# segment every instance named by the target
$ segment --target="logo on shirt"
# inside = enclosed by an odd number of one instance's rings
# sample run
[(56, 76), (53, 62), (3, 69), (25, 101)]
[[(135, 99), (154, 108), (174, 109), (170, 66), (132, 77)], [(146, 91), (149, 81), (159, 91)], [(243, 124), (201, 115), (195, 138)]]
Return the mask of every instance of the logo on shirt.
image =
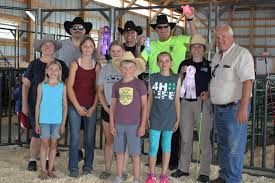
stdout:
[(129, 105), (133, 100), (133, 88), (127, 87), (121, 87), (123, 88), (119, 88), (119, 100), (122, 105)]
[(204, 72), (208, 72), (208, 68), (206, 67), (202, 67), (200, 70)]
[(175, 93), (176, 87), (176, 83), (169, 83), (155, 82), (153, 86), (152, 85), (153, 94), (155, 99), (163, 99), (174, 100)]

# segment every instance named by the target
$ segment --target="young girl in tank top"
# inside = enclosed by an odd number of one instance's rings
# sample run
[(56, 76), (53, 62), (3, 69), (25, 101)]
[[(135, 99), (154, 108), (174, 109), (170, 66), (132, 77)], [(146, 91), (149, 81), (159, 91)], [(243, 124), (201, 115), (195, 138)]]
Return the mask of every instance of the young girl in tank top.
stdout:
[[(41, 143), (40, 150), (40, 160), (41, 172), (38, 178), (44, 179), (51, 178), (55, 178), (56, 176), (53, 172), (53, 168), (56, 155), (57, 140), (60, 138), (60, 134), (64, 134), (67, 114), (67, 106), (66, 87), (64, 83), (63, 84), (61, 78), (62, 72), (62, 68), (59, 62), (55, 60), (51, 62), (46, 66), (45, 77), (44, 81), (38, 85), (37, 94), (37, 99), (35, 113), (35, 129), (37, 134), (40, 134)], [(46, 167), (46, 160), (48, 154), (49, 160), (49, 166), (47, 171)]]
[(157, 183), (157, 178), (155, 172), (156, 158), (159, 146), (160, 137), (161, 135), (162, 157), (162, 171), (160, 177), (159, 183), (168, 183), (169, 181), (167, 174), (167, 170), (169, 165), (171, 149), (171, 145), (172, 135), (177, 129), (179, 124), (180, 116), (180, 102), (179, 97), (180, 85), (181, 83), (179, 77), (171, 73), (172, 60), (171, 55), (167, 52), (163, 52), (158, 55), (157, 59), (157, 63), (160, 68), (160, 73), (150, 74), (148, 91), (149, 95), (148, 100), (148, 112), (147, 114), (149, 126), (149, 174), (146, 180), (146, 183)]
[(84, 163), (82, 169), (82, 173), (85, 175), (90, 174), (93, 169), (94, 149), (94, 142), (96, 122), (96, 110), (98, 102), (98, 98), (96, 90), (96, 79), (97, 73), (100, 69), (100, 65), (96, 62), (94, 58), (95, 44), (93, 39), (88, 36), (84, 36), (80, 43), (80, 50), (81, 54), (80, 58), (75, 61), (71, 63), (68, 81), (67, 86), (69, 100), (70, 100), (68, 116), (69, 116), (70, 134), (69, 161), (69, 176), (74, 177), (79, 177), (78, 158), (78, 149), (80, 141), (80, 128), (81, 120), (85, 121), (84, 122), (84, 143), (85, 148)]

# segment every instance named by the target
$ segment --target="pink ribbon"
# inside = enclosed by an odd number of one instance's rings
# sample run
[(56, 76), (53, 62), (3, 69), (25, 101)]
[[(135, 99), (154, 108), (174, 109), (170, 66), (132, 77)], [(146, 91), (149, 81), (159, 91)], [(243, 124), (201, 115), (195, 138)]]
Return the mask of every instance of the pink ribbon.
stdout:
[(182, 10), (183, 10), (183, 14), (189, 16), (193, 15), (192, 14), (192, 13), (191, 9), (189, 5), (184, 5), (186, 6), (181, 6)]
[(195, 77), (196, 69), (195, 67), (190, 65), (191, 66), (187, 66), (186, 71), (186, 75), (181, 88), (180, 92), (180, 96), (181, 98), (192, 99), (196, 99), (196, 92)]
[(101, 49), (101, 54), (106, 55), (110, 45), (111, 39), (111, 35), (110, 28), (108, 26), (104, 26), (104, 31), (102, 37), (101, 43), (101, 47), (100, 51)]

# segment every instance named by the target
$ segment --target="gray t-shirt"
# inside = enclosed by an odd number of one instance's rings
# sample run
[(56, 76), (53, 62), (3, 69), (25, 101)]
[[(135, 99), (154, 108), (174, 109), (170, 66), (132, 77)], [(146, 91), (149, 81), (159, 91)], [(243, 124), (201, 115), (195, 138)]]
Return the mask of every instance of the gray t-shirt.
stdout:
[(176, 109), (175, 102), (176, 90), (178, 79), (178, 75), (164, 76), (163, 76), (158, 73), (154, 73), (156, 74), (151, 74), (149, 78), (153, 96), (153, 98), (150, 116), (150, 129), (161, 131), (165, 130), (170, 131), (172, 130), (176, 121)]
[(98, 78), (97, 83), (98, 86), (102, 86), (104, 91), (104, 93), (106, 100), (107, 104), (110, 105), (111, 103), (112, 92), (112, 88), (114, 83), (121, 80), (121, 77), (119, 73), (113, 68), (112, 63), (108, 63), (107, 65), (103, 66), (104, 67), (100, 70)]
[(71, 62), (76, 60), (80, 57), (81, 53), (79, 48), (76, 48), (74, 47), (71, 39), (61, 40), (62, 44), (62, 46), (56, 53), (56, 58), (65, 62), (68, 67), (69, 67)]

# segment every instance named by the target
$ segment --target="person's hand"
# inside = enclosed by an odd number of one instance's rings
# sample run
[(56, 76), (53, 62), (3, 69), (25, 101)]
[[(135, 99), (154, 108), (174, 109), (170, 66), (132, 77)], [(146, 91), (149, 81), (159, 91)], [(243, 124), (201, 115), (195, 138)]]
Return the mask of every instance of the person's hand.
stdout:
[(110, 122), (110, 132), (114, 137), (116, 134), (116, 130), (113, 123), (112, 125)]
[(145, 39), (145, 36), (137, 36), (137, 40), (136, 45), (139, 46), (144, 45), (146, 37)]
[(87, 117), (91, 117), (94, 112), (95, 112), (96, 108), (97, 107), (93, 106), (89, 108), (86, 114)]
[(173, 132), (174, 132), (178, 129), (179, 125), (179, 121), (176, 121), (175, 126), (174, 124)]
[(38, 134), (40, 134), (40, 127), (39, 123), (35, 123), (35, 132)]
[(144, 136), (145, 132), (145, 126), (143, 125), (141, 125), (138, 130), (137, 133), (138, 136), (140, 137)]
[(102, 36), (104, 32), (104, 27), (100, 27), (98, 31), (98, 36), (102, 37)]
[(87, 112), (88, 112), (86, 108), (82, 106), (77, 106), (76, 109), (79, 114), (79, 115), (84, 116), (86, 116)]
[(241, 123), (247, 122), (248, 118), (247, 109), (247, 107), (243, 105), (240, 105), (239, 109), (238, 110), (236, 118), (237, 118), (238, 123), (243, 124)]
[(61, 125), (60, 130), (60, 134), (62, 137), (65, 133), (65, 125)]
[(200, 94), (200, 98), (204, 101), (208, 100), (210, 96), (210, 95), (209, 91), (204, 91)]
[(181, 74), (186, 73), (187, 68), (186, 64), (185, 66), (182, 66), (180, 72)]

